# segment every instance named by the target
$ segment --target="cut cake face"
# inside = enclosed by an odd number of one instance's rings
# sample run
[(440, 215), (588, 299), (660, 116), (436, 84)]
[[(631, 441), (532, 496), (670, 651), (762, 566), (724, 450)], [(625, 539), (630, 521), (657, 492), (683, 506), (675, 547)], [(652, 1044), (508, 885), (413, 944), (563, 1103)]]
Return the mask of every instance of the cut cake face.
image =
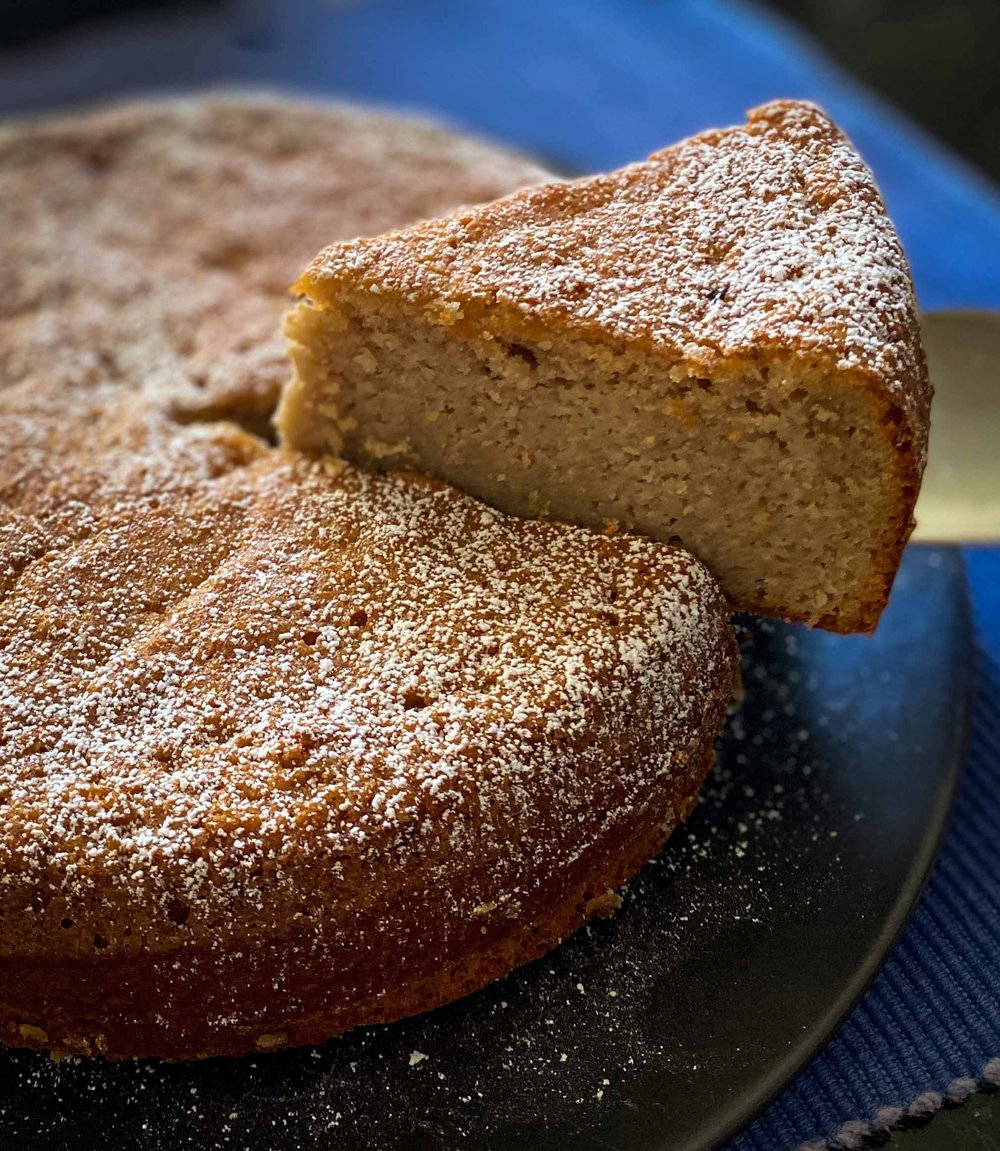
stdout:
[(912, 520), (926, 449), (930, 395), (907, 263), (870, 173), (835, 124), (812, 105), (782, 101), (755, 110), (744, 126), (704, 133), (612, 174), (527, 188), (490, 204), (377, 237), (338, 244), (320, 253), (294, 288), (305, 297), (286, 320), (295, 370), (277, 418), (285, 443), (381, 467), (410, 467), (447, 480), (506, 512), (631, 530), (689, 548), (712, 568), (734, 606), (842, 631), (871, 630), (884, 606)]

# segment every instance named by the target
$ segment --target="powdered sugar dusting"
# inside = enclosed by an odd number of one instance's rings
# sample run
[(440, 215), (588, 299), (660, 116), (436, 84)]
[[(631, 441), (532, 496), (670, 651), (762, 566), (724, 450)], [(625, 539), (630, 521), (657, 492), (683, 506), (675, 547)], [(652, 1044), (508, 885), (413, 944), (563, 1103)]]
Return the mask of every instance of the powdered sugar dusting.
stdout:
[[(631, 537), (606, 537), (553, 525), (510, 520), (441, 485), (277, 454), (219, 477), (193, 477), (162, 506), (162, 492), (123, 494), (99, 484), (86, 510), (90, 528), (26, 568), (0, 606), (2, 709), (5, 721), (3, 886), (18, 888), (47, 879), (72, 902), (76, 875), (120, 889), (114, 900), (143, 903), (161, 920), (174, 902), (225, 909), (237, 894), (259, 913), (279, 889), (297, 890), (296, 862), (303, 853), (338, 859), (475, 853), (482, 837), (499, 844), (516, 835), (523, 860), (539, 862), (551, 853), (550, 831), (535, 826), (555, 799), (562, 818), (585, 817), (606, 752), (593, 716), (603, 715), (603, 730), (625, 736), (626, 712), (639, 711), (635, 727), (672, 732), (659, 758), (634, 764), (635, 778), (620, 778), (604, 797), (625, 805), (653, 779), (666, 776), (726, 674), (725, 609), (708, 573), (686, 555)], [(511, 889), (456, 891), (455, 908), (488, 921), (510, 911)], [(571, 746), (578, 763), (572, 777), (557, 776)], [(150, 432), (149, 453), (170, 448)]]
[(322, 300), (341, 281), (373, 291), (394, 293), (441, 311), (445, 322), (460, 322), (467, 312), (488, 326), (492, 315), (544, 329), (554, 323), (609, 341), (645, 341), (693, 375), (708, 374), (726, 359), (752, 361), (766, 355), (802, 357), (872, 379), (889, 392), (910, 420), (918, 451), (924, 436), (929, 393), (907, 263), (868, 169), (830, 120), (812, 105), (779, 101), (754, 111), (744, 127), (705, 133), (609, 175), (530, 189), (476, 211), (464, 212), (413, 230), (328, 249), (314, 261), (298, 288)]

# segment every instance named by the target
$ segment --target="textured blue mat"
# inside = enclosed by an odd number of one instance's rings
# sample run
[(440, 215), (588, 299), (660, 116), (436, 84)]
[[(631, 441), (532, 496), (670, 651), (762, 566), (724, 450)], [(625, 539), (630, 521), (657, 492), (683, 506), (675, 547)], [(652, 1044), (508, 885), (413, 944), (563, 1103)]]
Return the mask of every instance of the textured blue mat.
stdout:
[[(706, 126), (737, 122), (747, 108), (777, 96), (809, 97), (824, 105), (847, 130), (875, 172), (910, 256), (922, 305), (1000, 307), (1000, 200), (995, 189), (834, 67), (805, 39), (762, 7), (712, 0), (575, 0), (571, 5), (538, 0), (386, 0), (337, 4), (290, 0), (233, 5), (240, 34), (231, 36), (233, 14), (192, 16), (170, 53), (127, 31), (95, 34), (95, 51), (74, 54), (84, 32), (47, 50), (45, 102), (51, 106), (118, 91), (237, 81), (294, 87), (419, 108), (520, 146), (567, 169), (594, 170), (615, 166)], [(948, 839), (918, 911), (869, 993), (821, 1055), (732, 1146), (732, 1151), (782, 1151), (838, 1133), (849, 1146), (872, 1117), (889, 1122), (910, 1106), (934, 1106), (942, 1092), (966, 1090), (987, 1061), (1000, 1056), (1000, 867), (996, 847), (1000, 816), (1000, 552), (969, 551), (967, 560), (979, 655), (979, 679), (965, 776)], [(10, 109), (39, 106), (39, 67), (7, 60), (0, 74), (0, 106)]]

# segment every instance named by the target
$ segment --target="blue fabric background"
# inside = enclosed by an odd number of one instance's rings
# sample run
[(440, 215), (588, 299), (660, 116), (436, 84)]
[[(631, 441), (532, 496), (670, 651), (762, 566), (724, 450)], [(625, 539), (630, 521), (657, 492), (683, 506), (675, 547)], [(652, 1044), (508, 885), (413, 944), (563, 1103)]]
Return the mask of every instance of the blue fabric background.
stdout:
[[(843, 74), (792, 28), (760, 7), (722, 0), (474, 0), (369, 0), (363, 3), (284, 2), (236, 4), (237, 37), (214, 16), (192, 16), (166, 53), (143, 31), (93, 32), (92, 50), (78, 52), (84, 32), (47, 50), (45, 103), (60, 104), (107, 93), (110, 75), (117, 90), (177, 87), (230, 80), (294, 87), (425, 109), (482, 133), (513, 142), (568, 170), (598, 170), (636, 159), (699, 128), (739, 121), (747, 108), (778, 96), (807, 97), (824, 105), (852, 137), (877, 177), (910, 257), (923, 307), (1000, 307), (1000, 197), (992, 186)], [(1000, 1055), (1000, 871), (996, 848), (1000, 816), (1000, 552), (968, 551), (967, 561), (980, 661), (967, 768), (947, 842), (917, 913), (869, 993), (825, 1050), (754, 1124), (734, 1140), (729, 1151), (784, 1151), (835, 1133), (848, 1120), (871, 1117), (880, 1107), (905, 1106), (925, 1091), (944, 1091), (957, 1076), (977, 1075), (986, 1060)], [(38, 60), (26, 66), (8, 60), (0, 84), (2, 103), (8, 109), (39, 106)]]

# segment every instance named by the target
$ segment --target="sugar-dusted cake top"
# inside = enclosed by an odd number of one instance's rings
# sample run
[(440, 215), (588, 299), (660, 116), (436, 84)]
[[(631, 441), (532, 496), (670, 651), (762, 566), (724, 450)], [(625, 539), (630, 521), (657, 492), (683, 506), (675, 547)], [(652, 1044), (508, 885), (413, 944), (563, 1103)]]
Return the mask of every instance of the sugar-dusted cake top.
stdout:
[[(214, 950), (308, 923), (308, 916), (349, 916), (423, 878), (447, 880), (496, 847), (511, 870), (484, 868), (491, 883), (551, 863), (555, 825), (578, 843), (584, 818), (599, 819), (684, 764), (666, 754), (622, 767), (640, 711), (679, 750), (731, 687), (735, 655), (726, 608), (711, 576), (688, 555), (644, 541), (508, 519), (439, 484), (403, 476), (381, 477), (281, 452), (218, 417), (265, 417), (286, 374), (278, 323), (293, 268), (325, 238), (379, 228), (514, 187), (540, 174), (526, 161), (430, 127), (365, 112), (260, 99), (211, 99), (145, 105), (0, 130), (0, 444), (0, 953), (55, 957), (164, 951), (194, 942)], [(458, 881), (441, 889), (456, 900), (473, 897)]]
[(858, 373), (886, 389), (911, 420), (918, 453), (925, 434), (929, 393), (908, 266), (870, 172), (839, 129), (817, 108), (804, 102), (773, 102), (750, 113), (746, 125), (703, 133), (611, 174), (529, 188), (491, 204), (380, 237), (332, 246), (321, 253), (295, 287), (320, 302), (344, 288), (389, 294), (437, 311), (446, 322), (518, 327), (538, 335), (562, 328), (605, 341), (643, 341), (694, 374), (711, 374), (724, 360), (805, 357), (836, 370)]
[[(570, 821), (591, 811), (594, 771), (606, 772), (607, 787), (625, 803), (677, 769), (711, 699), (732, 684), (734, 654), (726, 606), (710, 574), (688, 554), (636, 537), (508, 518), (440, 483), (406, 475), (375, 475), (336, 462), (265, 450), (222, 427), (174, 429), (156, 419), (121, 429), (128, 447), (65, 461), (60, 478), (14, 503), (0, 528), (0, 568), (8, 588), (0, 604), (0, 812), (0, 906), (20, 892), (105, 892), (105, 913), (112, 921), (120, 904), (140, 920), (169, 931), (172, 908), (190, 912), (189, 930), (236, 903), (266, 918), (290, 899), (308, 866), (340, 869), (347, 900), (368, 899), (381, 884), (399, 884), (408, 854), (432, 870), (494, 842), (527, 861), (551, 838), (550, 820)], [(672, 749), (654, 762), (618, 762), (623, 725), (651, 722)]]

